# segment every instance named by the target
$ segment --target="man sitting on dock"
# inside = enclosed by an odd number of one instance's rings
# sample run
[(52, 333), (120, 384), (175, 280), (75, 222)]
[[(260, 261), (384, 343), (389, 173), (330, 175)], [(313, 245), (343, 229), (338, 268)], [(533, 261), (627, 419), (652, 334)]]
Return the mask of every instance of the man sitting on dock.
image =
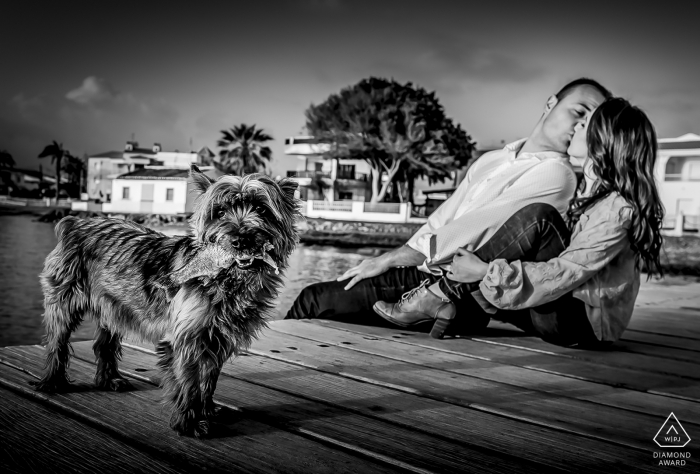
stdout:
[[(376, 301), (398, 301), (402, 295), (426, 282), (435, 283), (445, 272), (459, 248), (478, 249), (517, 210), (534, 203), (550, 204), (564, 217), (577, 186), (577, 179), (566, 152), (577, 125), (586, 122), (598, 105), (611, 96), (610, 92), (593, 79), (581, 78), (568, 84), (547, 100), (543, 113), (529, 137), (507, 145), (502, 149), (484, 154), (468, 171), (467, 175), (451, 197), (430, 216), (427, 223), (413, 235), (405, 245), (377, 257), (365, 260), (335, 280), (313, 284), (303, 289), (284, 319), (302, 319), (319, 318), (341, 320), (362, 324), (374, 324), (384, 321), (372, 311)], [(443, 303), (441, 296), (435, 296), (436, 307)], [(470, 329), (457, 327), (457, 331)]]

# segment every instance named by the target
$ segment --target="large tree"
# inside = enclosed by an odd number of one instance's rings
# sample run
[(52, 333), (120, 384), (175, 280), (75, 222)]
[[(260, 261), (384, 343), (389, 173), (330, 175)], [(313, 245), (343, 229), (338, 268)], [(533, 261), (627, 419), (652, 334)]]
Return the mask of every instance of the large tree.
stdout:
[(51, 157), (51, 161), (56, 167), (56, 202), (60, 197), (61, 174), (62, 166), (62, 160), (69, 157), (74, 158), (68, 150), (64, 149), (62, 144), (57, 142), (54, 140), (51, 144), (46, 146), (42, 152), (37, 156), (40, 158)]
[(11, 154), (5, 150), (0, 150), (0, 168), (12, 168), (15, 166), (15, 162)]
[[(323, 144), (326, 156), (336, 158), (365, 159), (372, 170), (372, 202), (383, 201), (392, 182), (399, 176), (404, 182), (419, 176), (425, 176), (435, 180), (444, 179), (468, 161), (474, 149), (474, 144), (468, 135), (446, 115), (435, 94), (410, 83), (402, 84), (395, 81), (371, 77), (328, 97), (322, 104), (310, 106), (306, 112), (306, 130)], [(382, 182), (384, 173), (388, 178)]]
[(222, 130), (223, 137), (218, 140), (217, 144), (220, 149), (218, 163), (214, 163), (224, 172), (239, 175), (260, 172), (266, 172), (268, 163), (271, 161), (272, 151), (265, 143), (271, 141), (272, 137), (254, 125), (241, 124), (228, 130)]

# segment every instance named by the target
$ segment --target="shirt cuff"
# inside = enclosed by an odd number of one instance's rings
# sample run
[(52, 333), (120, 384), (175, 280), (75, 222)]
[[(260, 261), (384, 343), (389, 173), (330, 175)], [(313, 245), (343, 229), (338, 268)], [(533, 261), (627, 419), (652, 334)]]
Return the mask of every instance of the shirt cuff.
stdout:
[[(409, 240), (406, 245), (427, 257), (426, 258), (423, 263), (417, 266), (418, 270), (427, 273), (431, 273), (435, 274), (435, 271), (429, 266), (433, 260), (433, 256), (435, 251), (435, 234), (428, 233), (424, 233), (417, 238)], [(436, 273), (440, 274), (441, 272)]]
[(522, 275), (522, 265), (520, 261), (515, 261), (510, 264), (504, 259), (498, 259), (489, 263), (489, 267), (485, 276), (480, 285), (480, 291), (484, 298), (497, 308), (506, 309), (512, 308), (512, 300), (522, 289), (523, 278)]

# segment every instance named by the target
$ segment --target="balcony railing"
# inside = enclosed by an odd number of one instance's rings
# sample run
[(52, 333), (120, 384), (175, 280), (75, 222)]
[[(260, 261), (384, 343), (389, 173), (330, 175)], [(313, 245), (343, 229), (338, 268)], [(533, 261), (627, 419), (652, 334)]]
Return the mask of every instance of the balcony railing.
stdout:
[(364, 173), (348, 173), (338, 172), (336, 178), (338, 179), (349, 180), (364, 181), (364, 182), (368, 181), (368, 174)]
[(325, 172), (313, 171), (287, 171), (287, 177), (296, 178), (312, 178), (317, 177), (326, 178), (330, 179), (331, 176), (330, 173)]
[[(291, 170), (287, 172), (287, 177), (296, 178), (312, 178), (314, 177), (331, 178), (331, 173), (327, 172), (324, 172), (308, 170), (302, 171)], [(368, 174), (364, 173), (356, 173), (338, 172), (335, 179), (344, 180), (368, 181)]]
[(387, 222), (404, 223), (409, 222), (422, 223), (426, 221), (426, 218), (414, 217), (411, 214), (411, 205), (408, 203), (379, 203), (375, 204), (358, 201), (334, 201), (334, 202), (310, 200), (303, 204), (305, 210), (304, 215), (308, 218), (312, 218), (347, 221), (364, 222)]
[(312, 211), (324, 211), (347, 212), (352, 212), (353, 208), (353, 201), (338, 201), (334, 202), (318, 201), (312, 201)]

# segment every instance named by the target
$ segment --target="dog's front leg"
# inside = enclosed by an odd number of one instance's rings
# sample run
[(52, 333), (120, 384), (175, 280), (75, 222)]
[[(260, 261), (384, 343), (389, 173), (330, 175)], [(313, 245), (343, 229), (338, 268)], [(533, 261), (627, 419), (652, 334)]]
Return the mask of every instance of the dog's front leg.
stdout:
[(185, 341), (175, 340), (171, 343), (163, 342), (159, 345), (159, 352), (161, 356), (160, 366), (166, 370), (163, 379), (163, 386), (168, 400), (173, 406), (173, 412), (171, 416), (170, 426), (179, 433), (187, 436), (204, 437), (208, 435), (210, 419), (216, 414), (216, 407), (213, 401), (213, 396), (221, 369), (226, 359), (224, 354), (219, 355), (216, 351), (212, 351), (212, 342), (208, 331), (204, 331), (193, 338), (189, 338)]
[(162, 343), (159, 347), (161, 358), (159, 365), (164, 369), (163, 384), (168, 401), (174, 406), (170, 424), (173, 429), (184, 435), (200, 437), (206, 436), (209, 431), (209, 417), (215, 414), (215, 407), (212, 399), (220, 371), (231, 352), (227, 338), (212, 324), (216, 310), (210, 307), (208, 299), (194, 288), (185, 285), (177, 294), (172, 303), (174, 325), (170, 341)]

